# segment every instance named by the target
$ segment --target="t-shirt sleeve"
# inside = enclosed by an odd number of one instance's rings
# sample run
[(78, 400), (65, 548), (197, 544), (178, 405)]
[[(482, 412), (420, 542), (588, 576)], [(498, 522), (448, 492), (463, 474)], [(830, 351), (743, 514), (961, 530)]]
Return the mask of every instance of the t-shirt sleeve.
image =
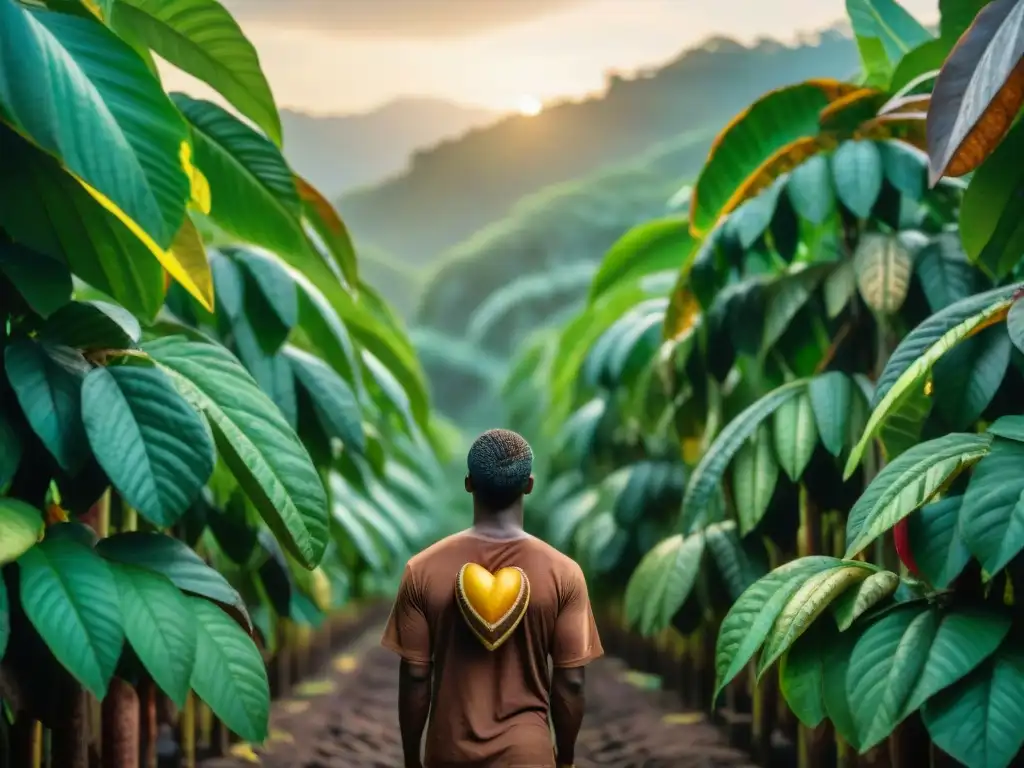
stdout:
[(432, 658), (429, 625), (422, 606), (421, 595), (412, 569), (407, 564), (400, 584), (398, 594), (383, 635), (381, 643), (384, 647), (395, 652), (408, 662), (419, 664), (429, 664)]
[(571, 570), (564, 586), (558, 614), (556, 619), (552, 652), (552, 662), (555, 667), (567, 668), (583, 666), (604, 654), (591, 605), (584, 576), (579, 567), (575, 566)]

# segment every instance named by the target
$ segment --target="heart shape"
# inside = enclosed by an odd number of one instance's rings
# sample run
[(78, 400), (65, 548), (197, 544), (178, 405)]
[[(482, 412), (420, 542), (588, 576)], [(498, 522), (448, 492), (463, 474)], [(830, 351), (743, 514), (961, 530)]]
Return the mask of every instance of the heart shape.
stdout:
[(502, 568), (493, 574), (476, 563), (466, 563), (459, 571), (455, 584), (456, 599), (463, 617), (474, 634), (489, 651), (496, 650), (510, 637), (525, 615), (530, 597), (530, 587), (528, 578), (523, 570), (517, 567)]

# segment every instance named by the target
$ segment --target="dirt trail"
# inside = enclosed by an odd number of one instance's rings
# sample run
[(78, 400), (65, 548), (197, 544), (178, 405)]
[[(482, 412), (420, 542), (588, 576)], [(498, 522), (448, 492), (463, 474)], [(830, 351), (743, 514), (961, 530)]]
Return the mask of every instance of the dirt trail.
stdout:
[[(295, 687), (290, 698), (274, 702), (270, 737), (264, 746), (253, 750), (246, 745), (235, 745), (233, 757), (202, 761), (199, 768), (251, 768), (254, 764), (274, 768), (398, 768), (402, 765), (397, 719), (397, 659), (378, 646), (379, 630), (368, 631), (348, 649), (335, 655), (330, 667), (320, 676)], [(629, 672), (619, 659), (607, 658), (594, 663), (587, 671), (587, 712), (577, 750), (576, 768), (754, 768), (747, 755), (726, 746), (723, 736), (699, 713), (678, 712), (670, 695), (649, 689), (650, 677)]]

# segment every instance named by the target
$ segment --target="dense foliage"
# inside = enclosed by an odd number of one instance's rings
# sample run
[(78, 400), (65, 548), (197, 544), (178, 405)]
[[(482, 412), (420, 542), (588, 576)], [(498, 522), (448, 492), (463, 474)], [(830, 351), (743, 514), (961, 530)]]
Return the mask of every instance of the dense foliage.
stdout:
[[(612, 249), (595, 276), (587, 305), (560, 330), (539, 332), (521, 351), (504, 388), (510, 413), (524, 420), (543, 452), (546, 492), (534, 510), (534, 523), (578, 556), (605, 601), (622, 601), (624, 620), (646, 634), (681, 634), (691, 649), (713, 640), (716, 699), (752, 690), (756, 718), (778, 691), (800, 722), (801, 757), (808, 765), (870, 752), (917, 721), (938, 749), (970, 768), (1007, 767), (1024, 745), (1024, 660), (1020, 655), (1021, 616), (1014, 594), (1024, 562), (1024, 531), (1020, 519), (1024, 350), (1020, 223), (1024, 1), (945, 3), (937, 37), (891, 1), (847, 0), (863, 64), (858, 81), (813, 80), (769, 91), (721, 131), (694, 187), (688, 215), (639, 226)], [(838, 735), (830, 756), (808, 751), (827, 721)]]
[[(410, 341), (388, 305), (362, 281), (345, 226), (319, 192), (291, 171), (281, 154), (280, 118), (254, 49), (217, 0), (95, 0), (37, 3), (0, 0), (0, 665), (1, 733), (39, 719), (54, 732), (51, 764), (69, 768), (82, 759), (73, 711), (83, 689), (53, 688), (62, 674), (102, 701), (117, 678), (139, 687), (151, 681), (180, 706), (194, 691), (232, 731), (253, 742), (267, 736), (269, 697), (265, 660), (274, 652), (284, 624), (313, 626), (350, 599), (388, 588), (410, 553), (446, 530), (443, 516), (418, 514), (435, 498), (449, 434), (431, 422), (424, 380)], [(163, 89), (153, 62), (154, 54), (206, 82), (235, 110)]]

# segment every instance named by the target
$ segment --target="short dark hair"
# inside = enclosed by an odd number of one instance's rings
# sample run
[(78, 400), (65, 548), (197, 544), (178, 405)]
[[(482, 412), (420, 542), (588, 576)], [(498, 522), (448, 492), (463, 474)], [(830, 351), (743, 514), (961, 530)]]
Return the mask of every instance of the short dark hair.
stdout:
[(533, 452), (526, 440), (515, 432), (504, 429), (492, 429), (478, 437), (469, 450), (467, 461), (468, 474), (472, 482), (473, 490), (478, 499), (491, 508), (498, 509), (509, 506), (524, 493), (532, 471)]

